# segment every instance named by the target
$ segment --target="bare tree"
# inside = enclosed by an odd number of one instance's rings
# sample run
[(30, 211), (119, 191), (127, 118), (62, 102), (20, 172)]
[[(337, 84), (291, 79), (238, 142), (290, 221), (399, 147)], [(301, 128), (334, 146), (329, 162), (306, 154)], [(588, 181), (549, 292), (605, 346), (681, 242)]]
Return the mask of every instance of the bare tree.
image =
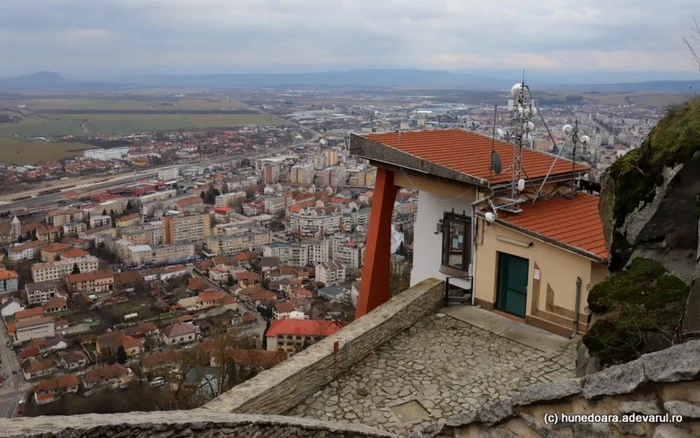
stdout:
[(694, 24), (691, 28), (691, 35), (688, 37), (682, 37), (683, 41), (689, 50), (690, 56), (696, 67), (700, 72), (700, 24), (697, 19), (694, 19)]

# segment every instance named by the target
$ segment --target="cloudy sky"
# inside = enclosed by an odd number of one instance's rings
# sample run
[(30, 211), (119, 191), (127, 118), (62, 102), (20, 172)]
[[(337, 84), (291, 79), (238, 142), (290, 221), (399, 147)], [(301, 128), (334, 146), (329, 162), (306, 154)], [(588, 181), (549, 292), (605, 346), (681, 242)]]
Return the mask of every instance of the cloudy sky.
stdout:
[(553, 71), (639, 71), (692, 72), (694, 68), (688, 57), (681, 38), (689, 35), (694, 16), (700, 20), (700, 0), (367, 0), (0, 0), (0, 77), (46, 70), (57, 71), (67, 75), (110, 73), (209, 73), (317, 71), (352, 68), (413, 68), (457, 71), (492, 69), (531, 69)]

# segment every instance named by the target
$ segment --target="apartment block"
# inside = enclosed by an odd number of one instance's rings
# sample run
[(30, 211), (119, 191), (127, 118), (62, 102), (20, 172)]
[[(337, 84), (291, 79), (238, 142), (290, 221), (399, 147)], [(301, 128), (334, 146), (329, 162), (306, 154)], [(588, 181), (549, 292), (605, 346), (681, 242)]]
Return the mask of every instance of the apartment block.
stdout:
[(344, 283), (346, 279), (346, 270), (345, 266), (342, 262), (332, 261), (320, 263), (315, 267), (315, 280), (322, 283), (327, 286), (335, 286)]
[(175, 243), (157, 246), (141, 245), (130, 246), (128, 249), (129, 253), (128, 260), (133, 265), (141, 265), (151, 263), (158, 263), (173, 262), (194, 257), (196, 253), (194, 244), (189, 242), (175, 242)]
[(17, 291), (18, 289), (18, 275), (16, 271), (10, 270), (0, 270), (0, 293), (5, 294)]
[(96, 293), (107, 292), (113, 290), (114, 284), (114, 272), (110, 270), (100, 270), (102, 271), (74, 274), (69, 275), (67, 282), (69, 289), (73, 292), (81, 292), (91, 294)]
[(42, 305), (48, 302), (54, 298), (60, 295), (61, 290), (59, 281), (45, 281), (43, 282), (29, 283), (25, 285), (25, 290), (26, 298), (29, 304), (40, 304)]
[(163, 223), (159, 221), (120, 229), (121, 239), (127, 240), (135, 245), (159, 245), (163, 243)]
[(34, 241), (25, 243), (10, 247), (8, 250), (8, 258), (13, 261), (26, 260), (31, 260), (36, 258), (41, 254), (41, 249), (47, 245), (47, 242), (43, 240)]
[(342, 215), (336, 214), (329, 214), (317, 213), (315, 209), (308, 212), (304, 211), (297, 213), (290, 213), (290, 228), (293, 233), (301, 237), (313, 237), (334, 234), (342, 230), (343, 222)]
[(280, 164), (265, 164), (262, 169), (262, 180), (264, 184), (273, 184), (279, 182), (280, 178)]
[(53, 210), (48, 212), (46, 216), (46, 223), (58, 227), (68, 223), (75, 222), (79, 222), (83, 220), (83, 212), (78, 209), (65, 209), (61, 210)]
[(290, 182), (294, 183), (298, 183), (309, 184), (313, 183), (314, 175), (314, 167), (312, 163), (305, 164), (301, 164), (293, 166), (290, 171)]
[(112, 221), (111, 216), (107, 215), (91, 215), (89, 220), (90, 228), (93, 228), (107, 226), (112, 226)]
[(183, 215), (164, 216), (162, 220), (163, 226), (163, 243), (168, 244), (177, 242), (188, 241), (198, 246), (202, 246), (206, 238), (211, 232), (211, 219), (209, 214), (183, 214)]
[(59, 261), (47, 263), (34, 264), (31, 269), (33, 282), (39, 282), (55, 280), (63, 280), (72, 273), (76, 264), (81, 273), (93, 272), (98, 271), (99, 259), (93, 256), (90, 256), (82, 258), (68, 261)]
[(216, 196), (215, 201), (215, 207), (235, 207), (241, 204), (245, 201), (246, 197), (246, 193), (242, 191), (237, 191), (239, 192), (234, 192), (223, 194)]

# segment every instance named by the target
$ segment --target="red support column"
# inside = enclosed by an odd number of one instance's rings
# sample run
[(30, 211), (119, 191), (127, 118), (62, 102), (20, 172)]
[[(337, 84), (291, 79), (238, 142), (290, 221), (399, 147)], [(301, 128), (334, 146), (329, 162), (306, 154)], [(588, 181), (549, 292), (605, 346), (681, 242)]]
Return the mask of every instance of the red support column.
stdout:
[(360, 291), (356, 313), (356, 318), (361, 317), (387, 301), (391, 298), (390, 287), (390, 256), (392, 215), (398, 187), (394, 185), (394, 175), (392, 171), (379, 167), (377, 171), (368, 231), (366, 253), (363, 267)]

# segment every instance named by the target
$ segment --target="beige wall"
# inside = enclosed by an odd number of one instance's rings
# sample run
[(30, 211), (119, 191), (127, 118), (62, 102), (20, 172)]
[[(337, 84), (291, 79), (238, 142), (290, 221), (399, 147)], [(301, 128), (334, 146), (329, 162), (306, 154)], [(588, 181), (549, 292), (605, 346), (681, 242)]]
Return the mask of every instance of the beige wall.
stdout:
[[(573, 323), (575, 304), (576, 278), (581, 277), (581, 292), (579, 310), (579, 332), (586, 332), (588, 317), (583, 313), (586, 306), (589, 288), (607, 276), (606, 266), (575, 254), (496, 224), (485, 226), (485, 221), (480, 220), (476, 261), (476, 274), (474, 291), (477, 302), (487, 308), (492, 309), (496, 301), (498, 262), (498, 251), (524, 258), (529, 260), (526, 317), (526, 322), (562, 335), (569, 335), (573, 330)], [(534, 242), (531, 247), (527, 248), (497, 240), (497, 236), (525, 242)], [(534, 271), (537, 267), (541, 273), (538, 281), (534, 277)]]

